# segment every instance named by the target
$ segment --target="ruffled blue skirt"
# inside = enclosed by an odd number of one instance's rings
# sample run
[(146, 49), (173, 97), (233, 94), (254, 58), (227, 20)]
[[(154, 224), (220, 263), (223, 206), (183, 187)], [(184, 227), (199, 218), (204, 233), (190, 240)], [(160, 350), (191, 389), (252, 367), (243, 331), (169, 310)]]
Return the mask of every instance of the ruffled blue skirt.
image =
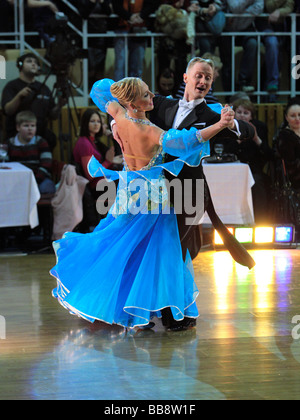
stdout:
[(53, 243), (58, 263), (49, 271), (57, 280), (57, 287), (53, 291), (53, 295), (70, 312), (90, 321), (98, 320), (127, 327), (146, 325), (153, 316), (160, 317), (160, 310), (170, 306), (175, 320), (180, 320), (184, 317), (198, 317), (198, 311), (195, 302), (198, 292), (194, 279), (192, 261), (188, 255), (186, 262), (183, 262), (175, 214), (171, 214), (123, 215), (115, 218), (110, 214), (102, 220), (94, 232), (88, 234), (66, 233), (62, 239)]

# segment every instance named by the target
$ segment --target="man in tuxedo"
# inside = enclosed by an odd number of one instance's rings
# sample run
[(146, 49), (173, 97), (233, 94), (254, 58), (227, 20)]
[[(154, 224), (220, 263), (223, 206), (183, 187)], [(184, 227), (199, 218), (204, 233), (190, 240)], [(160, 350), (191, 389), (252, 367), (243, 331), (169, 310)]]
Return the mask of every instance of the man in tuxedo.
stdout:
[[(220, 114), (213, 111), (205, 102), (205, 96), (210, 89), (213, 81), (213, 76), (214, 66), (212, 61), (196, 57), (189, 62), (185, 75), (184, 73), (185, 90), (183, 100), (177, 100), (171, 99), (161, 96), (154, 97), (154, 108), (149, 115), (150, 120), (162, 129), (167, 130), (171, 128), (180, 129), (189, 129), (193, 127), (201, 129), (216, 123), (220, 118)], [(183, 257), (185, 258), (187, 248), (194, 259), (199, 252), (201, 245), (198, 225), (189, 226), (185, 224), (186, 214), (177, 215), (180, 237), (182, 241)], [(254, 130), (251, 125), (240, 120), (235, 120), (231, 129), (225, 129), (219, 132), (217, 136), (210, 140), (212, 147), (217, 137), (223, 138), (238, 138), (241, 140), (245, 140), (254, 136)], [(187, 179), (205, 179), (203, 172), (202, 165), (196, 167), (189, 167), (185, 165), (178, 178), (182, 180)], [(208, 191), (207, 185), (205, 180), (205, 188), (206, 192), (205, 203), (205, 209), (207, 209)], [(168, 161), (175, 158), (168, 156)], [(166, 172), (166, 176), (169, 180), (171, 178)]]
[[(216, 123), (220, 118), (220, 114), (213, 111), (205, 102), (205, 96), (210, 89), (213, 81), (213, 75), (214, 67), (212, 61), (196, 57), (189, 62), (186, 72), (184, 75), (185, 89), (183, 100), (175, 100), (160, 96), (154, 97), (154, 108), (149, 115), (150, 120), (162, 129), (167, 130), (171, 128), (180, 129), (189, 129), (193, 127), (201, 129)], [(190, 167), (186, 164), (178, 176), (180, 180), (192, 179), (193, 189), (192, 196), (196, 195), (196, 179), (204, 179), (204, 208), (208, 213), (215, 228), (220, 229), (225, 233), (226, 229), (216, 214), (213, 205), (206, 180), (203, 171), (201, 163), (198, 167)], [(186, 224), (187, 215), (183, 210), (182, 214), (177, 214), (178, 225), (182, 248), (182, 252), (184, 260), (188, 249), (192, 259), (196, 257), (201, 247), (201, 238), (198, 224), (190, 225)], [(243, 121), (235, 120), (231, 128), (222, 130), (216, 137), (210, 140), (212, 146), (217, 137), (228, 138), (238, 138), (241, 140), (245, 140), (254, 136), (254, 130), (251, 125)], [(195, 325), (195, 319), (185, 318), (183, 321), (175, 322), (172, 316), (171, 312), (169, 308), (162, 311), (163, 320), (163, 324), (172, 330), (181, 330)], [(169, 173), (165, 172), (165, 177), (171, 181), (172, 177)], [(167, 156), (167, 160), (174, 160), (173, 156)], [(197, 215), (188, 215), (189, 218)], [(229, 247), (233, 244), (228, 243)], [(197, 218), (199, 221), (199, 214)]]

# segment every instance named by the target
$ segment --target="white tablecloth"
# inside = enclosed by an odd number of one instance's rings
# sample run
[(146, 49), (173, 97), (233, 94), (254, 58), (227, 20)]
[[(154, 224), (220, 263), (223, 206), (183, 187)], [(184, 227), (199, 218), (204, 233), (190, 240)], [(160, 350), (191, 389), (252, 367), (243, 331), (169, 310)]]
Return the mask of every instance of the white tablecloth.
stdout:
[(24, 226), (28, 225), (32, 228), (36, 227), (39, 224), (37, 208), (37, 203), (40, 198), (40, 193), (33, 172), (23, 165), (17, 162), (9, 162), (4, 165), (12, 169), (0, 169), (0, 227)]
[[(249, 165), (235, 162), (237, 163), (225, 163), (219, 164), (203, 163), (203, 168), (210, 190), (215, 209), (218, 215), (224, 224), (254, 224), (254, 217), (251, 188), (254, 184), (254, 180)], [(206, 212), (202, 223), (207, 224), (211, 222)]]

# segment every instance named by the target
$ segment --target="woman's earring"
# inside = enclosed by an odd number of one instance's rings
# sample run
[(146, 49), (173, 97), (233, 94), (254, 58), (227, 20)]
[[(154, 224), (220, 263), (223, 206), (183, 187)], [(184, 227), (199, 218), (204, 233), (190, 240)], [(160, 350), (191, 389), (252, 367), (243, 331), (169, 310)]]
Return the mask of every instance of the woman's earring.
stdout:
[(137, 113), (139, 111), (136, 109), (134, 109), (133, 112)]

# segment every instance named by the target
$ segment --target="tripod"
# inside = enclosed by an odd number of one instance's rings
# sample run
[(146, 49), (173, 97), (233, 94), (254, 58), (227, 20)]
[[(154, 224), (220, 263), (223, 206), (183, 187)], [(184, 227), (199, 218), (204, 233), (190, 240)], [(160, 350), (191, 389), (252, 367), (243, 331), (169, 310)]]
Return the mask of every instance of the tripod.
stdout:
[[(65, 153), (64, 146), (67, 142), (67, 162), (71, 163), (72, 159), (72, 126), (75, 133), (76, 133), (80, 123), (80, 115), (75, 102), (74, 96), (72, 90), (72, 83), (69, 78), (67, 70), (62, 70), (56, 73), (56, 82), (54, 86), (54, 90), (53, 97), (66, 103), (68, 111), (68, 133), (63, 135), (63, 128), (62, 113), (61, 109), (58, 117), (59, 123), (59, 133), (60, 155), (62, 161), (65, 161)], [(71, 98), (76, 117), (76, 122), (74, 119), (72, 111), (70, 106), (69, 99)]]

